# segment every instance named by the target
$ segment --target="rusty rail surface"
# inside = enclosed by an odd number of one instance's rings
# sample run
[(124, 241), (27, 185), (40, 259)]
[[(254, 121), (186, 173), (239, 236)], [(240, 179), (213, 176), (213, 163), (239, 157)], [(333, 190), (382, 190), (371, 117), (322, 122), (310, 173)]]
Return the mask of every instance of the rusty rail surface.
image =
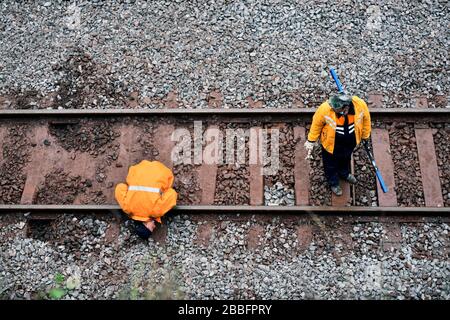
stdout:
[[(173, 208), (169, 213), (181, 214), (194, 212), (207, 214), (216, 213), (226, 213), (235, 214), (240, 213), (245, 214), (262, 213), (313, 214), (325, 214), (387, 214), (391, 215), (401, 214), (440, 215), (448, 215), (450, 212), (450, 207), (372, 207), (352, 206), (344, 207), (322, 206), (276, 206), (224, 205), (180, 205)], [(15, 212), (42, 212), (54, 214), (65, 213), (98, 213), (118, 210), (122, 209), (117, 205), (0, 205), (0, 213)]]

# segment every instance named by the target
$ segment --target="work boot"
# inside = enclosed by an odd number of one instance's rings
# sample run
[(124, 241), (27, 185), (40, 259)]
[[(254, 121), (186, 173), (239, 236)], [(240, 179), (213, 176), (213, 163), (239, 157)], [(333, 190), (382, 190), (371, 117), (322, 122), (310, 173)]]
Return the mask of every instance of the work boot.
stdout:
[(338, 196), (341, 196), (342, 194), (342, 190), (340, 186), (338, 185), (336, 186), (331, 186), (331, 189), (334, 194)]
[(356, 184), (357, 181), (355, 177), (351, 174), (349, 174), (345, 180), (351, 184)]

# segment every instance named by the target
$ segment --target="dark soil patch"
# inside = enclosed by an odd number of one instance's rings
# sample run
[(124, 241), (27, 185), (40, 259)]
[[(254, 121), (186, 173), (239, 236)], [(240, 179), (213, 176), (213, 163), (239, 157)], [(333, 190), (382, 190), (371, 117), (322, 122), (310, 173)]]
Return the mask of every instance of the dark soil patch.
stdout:
[(42, 93), (35, 90), (25, 90), (18, 88), (11, 88), (7, 95), (0, 96), (0, 109), (15, 109), (13, 110), (22, 109), (45, 109), (49, 107), (53, 107), (54, 105), (55, 97), (58, 95), (54, 92), (47, 94)]
[(65, 150), (69, 151), (86, 152), (95, 157), (106, 153), (111, 154), (112, 160), (116, 160), (118, 156), (118, 148), (113, 148), (114, 141), (121, 135), (113, 126), (113, 123), (99, 120), (83, 120), (75, 124), (50, 124), (49, 129), (50, 134), (56, 137), (59, 143)]
[(57, 84), (59, 88), (58, 94), (60, 98), (57, 102), (58, 106), (69, 109), (104, 108), (115, 106), (121, 106), (125, 105), (127, 97), (131, 94), (127, 92), (125, 82), (119, 81), (113, 77), (109, 66), (99, 64), (94, 61), (91, 55), (79, 48), (75, 48), (66, 61), (54, 67), (55, 72), (63, 73), (63, 77)]
[(401, 123), (394, 123), (389, 129), (389, 134), (392, 158), (394, 164), (395, 180), (395, 188), (397, 196), (397, 202), (399, 206), (425, 206), (423, 187), (421, 181), (421, 175), (416, 142), (414, 128), (413, 124)]
[(27, 237), (30, 238), (37, 239), (41, 241), (48, 241), (52, 240), (51, 232), (53, 220), (47, 219), (31, 219), (28, 221), (27, 230)]
[(62, 169), (58, 169), (54, 172), (46, 175), (43, 185), (38, 187), (38, 189), (33, 200), (33, 204), (72, 204), (77, 196), (78, 194), (86, 192), (89, 187), (93, 183), (89, 180), (84, 180), (79, 176), (70, 176), (69, 173), (65, 173)]
[(15, 98), (15, 104), (14, 108), (17, 109), (36, 109), (39, 103), (40, 97), (38, 92), (34, 90), (30, 90), (32, 91), (18, 92), (14, 93), (13, 95)]
[(65, 61), (63, 61), (53, 66), (53, 71), (62, 75), (62, 78), (56, 83), (58, 90), (47, 95), (33, 90), (24, 91), (19, 88), (10, 88), (8, 96), (12, 97), (9, 104), (9, 109), (41, 109), (62, 107), (63, 109), (112, 108), (134, 107), (138, 104), (136, 100), (137, 93), (129, 91), (126, 81), (121, 81), (113, 76), (111, 66), (96, 62), (91, 55), (80, 48), (74, 48)]
[(377, 206), (377, 194), (376, 177), (375, 172), (364, 148), (361, 144), (353, 153), (354, 165), (354, 173), (357, 180), (357, 184), (355, 186), (355, 204), (358, 206), (371, 206), (373, 202)]
[(3, 142), (2, 154), (3, 152), (3, 161), (0, 167), (0, 204), (19, 204), (26, 181), (26, 176), (23, 172), (23, 169), (30, 159), (30, 141), (26, 135), (27, 127), (22, 125), (16, 125), (9, 128), (5, 139)]
[(450, 123), (446, 123), (445, 125), (437, 124), (435, 125), (437, 130), (434, 136), (434, 140), (437, 160), (439, 173), (444, 206), (450, 206)]

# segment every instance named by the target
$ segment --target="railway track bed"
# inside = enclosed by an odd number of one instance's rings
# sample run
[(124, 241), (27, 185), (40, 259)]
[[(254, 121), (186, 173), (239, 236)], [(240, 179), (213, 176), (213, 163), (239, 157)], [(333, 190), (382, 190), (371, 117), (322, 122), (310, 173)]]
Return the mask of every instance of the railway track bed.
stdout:
[[(0, 131), (3, 153), (0, 158), (1, 174), (0, 210), (42, 210), (42, 205), (66, 205), (65, 209), (74, 210), (115, 208), (114, 188), (117, 183), (124, 181), (129, 166), (144, 159), (161, 161), (173, 169), (176, 177), (175, 188), (179, 193), (179, 210), (196, 210), (223, 212), (235, 212), (239, 210), (249, 212), (340, 212), (365, 213), (405, 211), (420, 213), (447, 214), (450, 204), (449, 193), (448, 147), (449, 139), (449, 111), (445, 109), (424, 109), (404, 110), (373, 108), (371, 112), (373, 121), (372, 148), (378, 165), (390, 190), (385, 194), (380, 190), (368, 160), (362, 150), (356, 150), (352, 168), (360, 183), (353, 187), (343, 183), (343, 197), (334, 197), (325, 186), (318, 151), (313, 162), (306, 161), (303, 146), (313, 111), (308, 109), (269, 110), (265, 109), (149, 110), (8, 110), (0, 117)], [(222, 159), (228, 160), (228, 144), (238, 147), (233, 163), (205, 163), (204, 158), (208, 145), (208, 132), (219, 133), (223, 143), (214, 150), (223, 152)], [(272, 169), (273, 163), (262, 163), (258, 156), (262, 133), (267, 135), (269, 151), (280, 159), (274, 175), (260, 173), (267, 169)], [(286, 195), (285, 201), (272, 202), (271, 190)], [(270, 149), (275, 130), (280, 144), (278, 149)], [(184, 162), (172, 156), (174, 148), (179, 149)], [(244, 133), (241, 137), (228, 136), (228, 131)], [(239, 164), (239, 148), (245, 151)], [(186, 150), (178, 147), (184, 141)]]
[[(71, 299), (129, 298), (139, 288), (139, 298), (152, 298), (171, 289), (171, 295), (158, 297), (265, 299), (363, 298), (392, 299), (414, 298), (419, 299), (448, 298), (448, 277), (450, 161), (449, 109), (426, 109), (427, 102), (413, 109), (384, 109), (379, 105), (371, 106), (373, 132), (371, 146), (389, 189), (387, 195), (381, 192), (364, 151), (359, 149), (354, 152), (352, 169), (359, 182), (354, 187), (344, 184), (344, 197), (333, 197), (325, 186), (318, 149), (311, 162), (305, 161), (303, 145), (314, 110), (305, 108), (293, 109), (239, 109), (17, 110), (3, 110), (0, 114), (0, 235), (2, 239), (0, 261), (0, 297), (38, 299), (50, 288), (56, 273), (81, 282), (80, 287), (70, 290), (64, 298)], [(158, 160), (173, 168), (176, 178), (175, 188), (179, 194), (178, 205), (165, 217), (148, 242), (142, 242), (133, 233), (113, 197), (114, 185), (125, 180), (128, 167), (143, 159)], [(227, 130), (245, 132), (232, 143), (236, 151), (245, 150), (242, 164), (232, 164), (197, 162), (195, 157), (210, 146), (205, 136), (212, 128), (222, 133), (223, 146), (217, 148), (226, 156)], [(274, 175), (261, 175), (261, 169), (271, 168), (272, 163), (252, 162), (259, 151), (260, 132), (268, 135), (267, 154), (278, 156), (280, 166)], [(175, 163), (171, 153), (179, 142), (170, 138), (176, 130), (191, 138), (183, 145), (191, 147), (191, 163)], [(144, 281), (149, 278), (163, 279), (155, 287)], [(279, 149), (275, 150), (271, 137), (279, 137)], [(205, 138), (196, 149), (198, 137)]]

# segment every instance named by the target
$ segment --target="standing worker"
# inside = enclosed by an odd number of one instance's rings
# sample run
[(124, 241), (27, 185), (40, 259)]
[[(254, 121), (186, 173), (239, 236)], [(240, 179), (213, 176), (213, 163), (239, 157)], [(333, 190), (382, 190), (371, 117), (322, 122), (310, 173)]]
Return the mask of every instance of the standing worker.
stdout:
[(172, 171), (160, 162), (143, 160), (138, 164), (130, 167), (125, 183), (118, 184), (115, 189), (115, 197), (122, 209), (129, 217), (135, 221), (135, 231), (142, 239), (148, 239), (156, 226), (155, 221), (161, 222), (161, 217), (176, 205), (177, 194), (172, 187), (174, 179)]
[(322, 150), (322, 156), (325, 175), (333, 193), (339, 196), (342, 195), (342, 189), (339, 184), (339, 177), (354, 185), (358, 181), (350, 172), (350, 166), (351, 156), (355, 147), (362, 141), (365, 143), (370, 138), (371, 126), (371, 120), (367, 105), (363, 100), (356, 96), (352, 96), (345, 94), (338, 94), (321, 104), (314, 115), (308, 138), (304, 145), (308, 153), (306, 159), (312, 159), (312, 152), (319, 137)]

